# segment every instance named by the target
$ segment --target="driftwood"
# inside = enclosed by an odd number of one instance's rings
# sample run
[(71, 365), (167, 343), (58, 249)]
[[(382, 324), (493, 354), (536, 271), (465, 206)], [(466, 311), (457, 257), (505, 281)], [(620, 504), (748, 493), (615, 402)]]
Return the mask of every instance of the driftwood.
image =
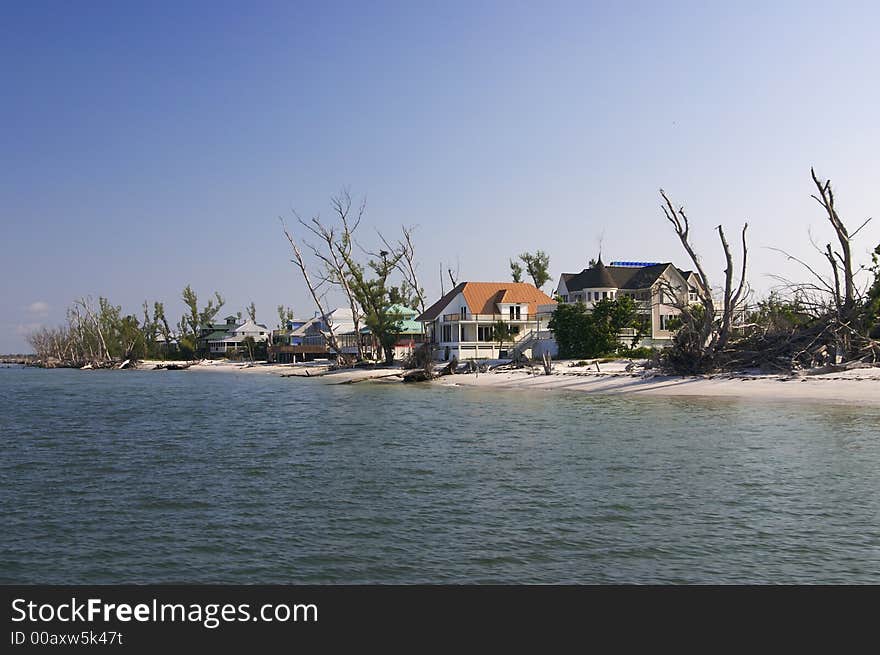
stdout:
[(424, 369), (413, 369), (403, 374), (403, 382), (407, 383), (416, 382), (423, 382), (432, 380), (434, 377), (432, 373)]
[(397, 372), (383, 375), (377, 375), (373, 376), (346, 380), (335, 384), (343, 385), (348, 384), (354, 384), (366, 381), (381, 379), (385, 379), (393, 377), (401, 377), (402, 373), (398, 370)]
[(847, 322), (839, 319), (836, 312), (830, 312), (824, 316), (811, 320), (808, 324), (781, 330), (752, 329), (741, 338), (731, 342), (730, 347), (720, 354), (722, 369), (737, 370), (756, 368), (783, 371), (803, 369), (809, 370), (821, 367), (872, 365), (880, 361), (880, 342), (857, 331)]
[(186, 370), (194, 364), (191, 362), (189, 363), (182, 363), (184, 364), (172, 363), (164, 365), (164, 370), (174, 371), (179, 370)]

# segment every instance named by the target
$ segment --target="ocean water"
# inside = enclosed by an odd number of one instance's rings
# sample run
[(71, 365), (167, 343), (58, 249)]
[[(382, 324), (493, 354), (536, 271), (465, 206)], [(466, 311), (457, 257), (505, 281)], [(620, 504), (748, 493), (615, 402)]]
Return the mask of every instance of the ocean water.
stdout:
[(331, 385), (322, 382), (251, 374), (0, 369), (0, 583), (880, 583), (880, 412), (878, 408), (730, 400), (668, 399), (381, 384)]

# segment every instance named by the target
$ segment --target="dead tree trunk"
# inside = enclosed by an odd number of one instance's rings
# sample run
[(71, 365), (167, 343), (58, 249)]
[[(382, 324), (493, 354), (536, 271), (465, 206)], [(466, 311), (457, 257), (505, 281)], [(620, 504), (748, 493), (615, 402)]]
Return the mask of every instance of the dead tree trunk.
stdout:
[(725, 279), (720, 320), (718, 316), (709, 279), (705, 272), (698, 254), (690, 241), (689, 220), (683, 207), (676, 208), (661, 188), (660, 192), (664, 202), (661, 207), (667, 220), (671, 223), (683, 247), (688, 254), (696, 270), (700, 283), (697, 293), (702, 309), (702, 316), (697, 316), (686, 307), (682, 313), (684, 325), (677, 338), (676, 346), (680, 347), (679, 352), (673, 351), (672, 355), (679, 357), (674, 367), (686, 372), (706, 372), (718, 366), (718, 354), (725, 348), (730, 337), (733, 316), (746, 294), (747, 247), (746, 236), (748, 224), (744, 225), (742, 231), (742, 251), (741, 274), (735, 291), (733, 287), (734, 275), (733, 257), (722, 227), (717, 228), (726, 260)]
[[(831, 245), (827, 244), (824, 254), (831, 265), (835, 283), (835, 303), (839, 308), (841, 320), (849, 320), (857, 304), (851, 247), (852, 239), (871, 219), (866, 220), (862, 225), (851, 234), (839, 216), (835, 207), (835, 201), (830, 179), (823, 182), (817, 177), (815, 170), (811, 167), (811, 176), (819, 194), (811, 196), (823, 207), (834, 230), (840, 247), (840, 252), (833, 251)], [(841, 274), (843, 278), (843, 294), (840, 293), (840, 278)]]
[[(324, 264), (326, 271), (321, 282), (339, 286), (347, 298), (352, 315), (354, 333), (359, 335), (360, 323), (360, 310), (349, 281), (349, 273), (346, 266), (353, 241), (353, 234), (359, 224), (364, 209), (363, 204), (354, 226), (350, 226), (348, 219), (351, 203), (350, 196), (346, 193), (333, 199), (333, 205), (342, 222), (342, 233), (337, 235), (335, 227), (325, 225), (318, 217), (314, 217), (308, 222), (297, 216), (300, 223), (320, 239), (324, 244), (323, 249), (309, 244), (305, 244), (311, 249), (314, 256)], [(358, 360), (362, 361), (366, 358), (362, 344), (358, 338), (357, 343)]]
[[(328, 314), (318, 293), (316, 287), (313, 283), (306, 264), (299, 247), (297, 243), (287, 229), (282, 218), (281, 222), (283, 231), (289, 241), (294, 253), (294, 259), (292, 260), (300, 270), (306, 283), (312, 297), (322, 317), (326, 319)], [(327, 321), (327, 326), (328, 334), (325, 334), (325, 339), (329, 347), (337, 356), (340, 360), (345, 358), (337, 341), (332, 322)]]

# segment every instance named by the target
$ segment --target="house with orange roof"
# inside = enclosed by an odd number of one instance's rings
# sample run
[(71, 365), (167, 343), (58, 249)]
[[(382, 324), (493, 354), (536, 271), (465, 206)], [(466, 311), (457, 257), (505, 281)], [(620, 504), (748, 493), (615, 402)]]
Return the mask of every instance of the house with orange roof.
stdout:
[[(531, 284), (519, 282), (461, 282), (415, 319), (425, 326), (426, 340), (433, 345), (439, 359), (448, 360), (454, 356), (461, 361), (467, 359), (506, 358), (521, 354), (529, 357), (538, 340), (549, 337), (547, 325), (557, 302)], [(508, 341), (501, 343), (493, 339), (493, 326), (500, 320), (511, 328), (512, 335)]]

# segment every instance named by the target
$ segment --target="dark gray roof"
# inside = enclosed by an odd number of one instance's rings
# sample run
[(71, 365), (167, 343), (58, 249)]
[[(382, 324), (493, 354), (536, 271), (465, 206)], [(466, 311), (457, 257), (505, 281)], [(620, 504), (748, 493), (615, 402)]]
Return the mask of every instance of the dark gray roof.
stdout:
[(562, 277), (569, 292), (592, 288), (643, 289), (650, 288), (671, 264), (665, 263), (642, 267), (627, 267), (605, 266), (600, 261), (596, 266), (586, 269), (577, 274), (563, 274)]

